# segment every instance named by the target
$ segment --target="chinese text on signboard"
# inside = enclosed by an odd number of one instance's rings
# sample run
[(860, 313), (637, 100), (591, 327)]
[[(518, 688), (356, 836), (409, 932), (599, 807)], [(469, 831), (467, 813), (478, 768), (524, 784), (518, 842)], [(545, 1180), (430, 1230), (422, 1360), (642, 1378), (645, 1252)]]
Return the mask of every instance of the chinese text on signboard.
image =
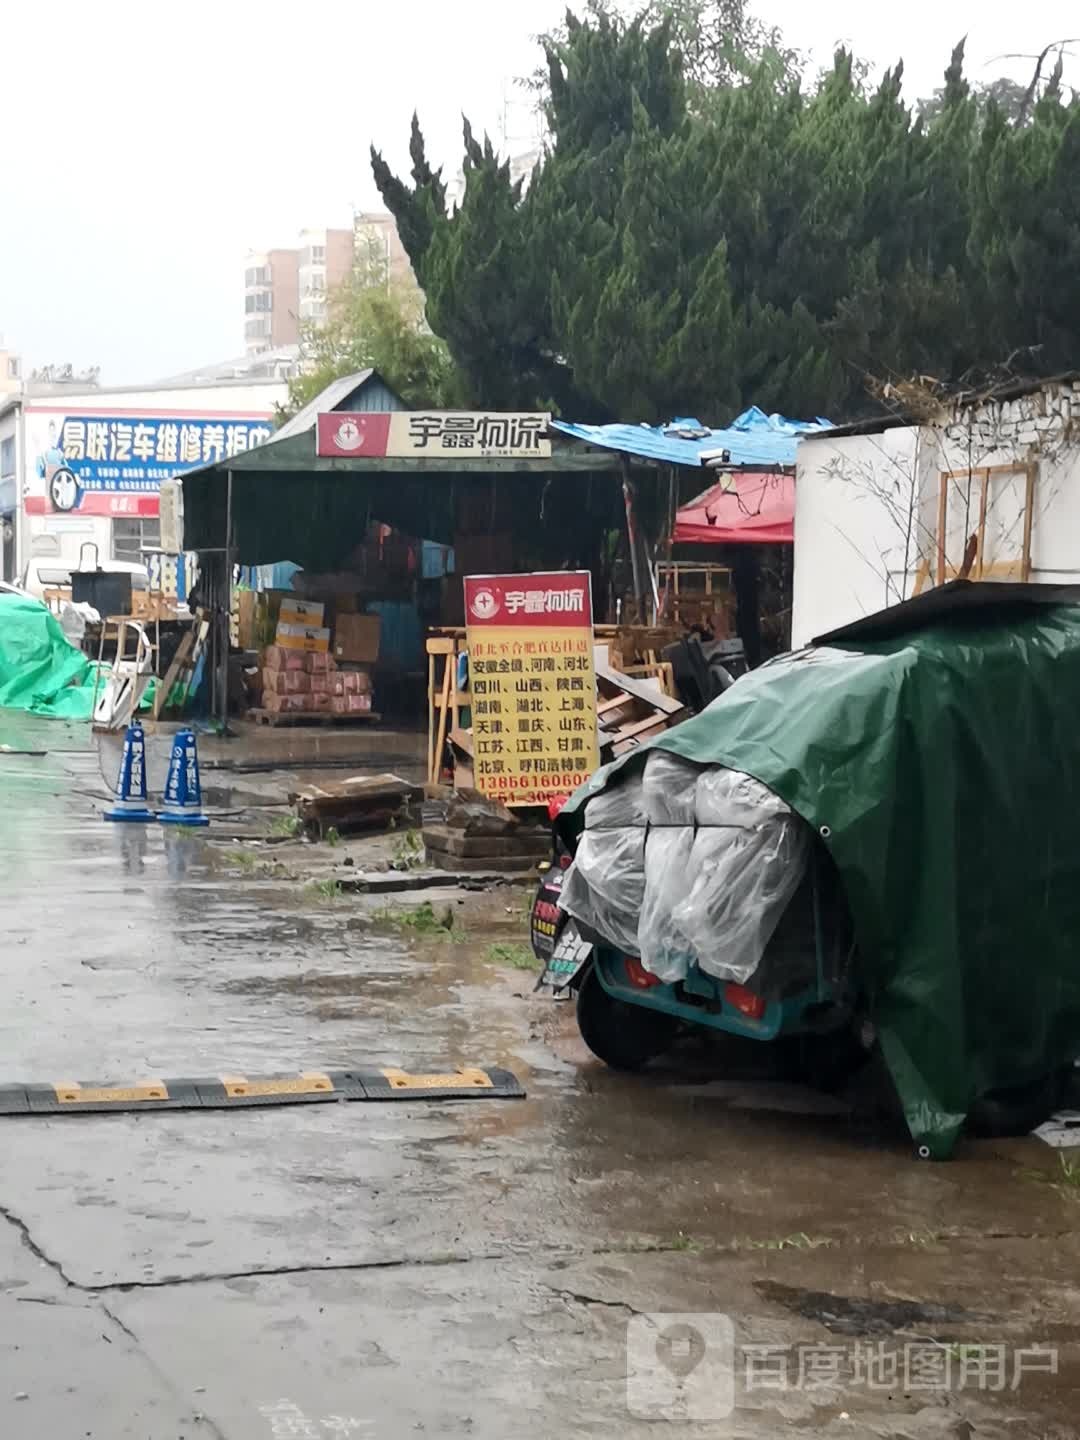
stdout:
[(464, 580), (476, 787), (509, 805), (540, 805), (581, 785), (599, 765), (590, 579), (588, 572), (558, 572), (545, 574), (469, 577)]
[(63, 418), (52, 459), (54, 464), (62, 464), (72, 471), (80, 488), (94, 490), (157, 490), (161, 481), (189, 469), (228, 458), (253, 448), (273, 434), (268, 422), (245, 419), (169, 419), (154, 417), (71, 416)]
[(548, 458), (552, 452), (548, 432), (550, 416), (544, 413), (460, 412), (422, 411), (416, 412), (326, 413), (318, 416), (317, 453), (322, 457), (491, 458)]

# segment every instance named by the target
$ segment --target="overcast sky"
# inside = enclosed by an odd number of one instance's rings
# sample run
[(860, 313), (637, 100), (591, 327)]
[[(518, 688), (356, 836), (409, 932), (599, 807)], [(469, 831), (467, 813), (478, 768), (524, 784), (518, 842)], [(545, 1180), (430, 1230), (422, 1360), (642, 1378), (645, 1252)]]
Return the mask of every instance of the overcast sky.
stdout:
[[(352, 208), (379, 207), (366, 154), (372, 140), (398, 165), (405, 160), (410, 114), (417, 107), (432, 155), (452, 173), (461, 165), (460, 113), (500, 138), (506, 125), (516, 150), (528, 149), (530, 118), (512, 81), (538, 63), (534, 35), (563, 14), (563, 0), (324, 0), (310, 7), (278, 0), (194, 0), (168, 9), (149, 0), (5, 0), (2, 27), (4, 58), (3, 229), (0, 241), (0, 331), (30, 366), (48, 362), (101, 365), (104, 384), (148, 380), (243, 352), (243, 258), (248, 249), (291, 243), (302, 226), (349, 224)], [(997, 58), (1014, 50), (1031, 53), (1080, 29), (1069, 0), (1045, 0), (1033, 10), (980, 0), (911, 0), (899, 11), (856, 0), (773, 0), (756, 7), (819, 63), (827, 63), (834, 42), (846, 41), (879, 68), (904, 56), (910, 99), (934, 90), (954, 40), (968, 33), (969, 74), (976, 80), (1007, 72), (1026, 79), (1029, 63)], [(1065, 74), (1080, 86), (1080, 62), (1072, 60)]]

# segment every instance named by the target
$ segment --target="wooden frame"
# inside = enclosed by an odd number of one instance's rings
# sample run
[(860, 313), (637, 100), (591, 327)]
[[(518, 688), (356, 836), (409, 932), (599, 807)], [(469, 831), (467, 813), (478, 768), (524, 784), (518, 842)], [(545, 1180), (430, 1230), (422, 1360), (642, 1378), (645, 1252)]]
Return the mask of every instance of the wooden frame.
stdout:
[(960, 567), (948, 565), (946, 550), (949, 484), (958, 481), (980, 481), (977, 528), (977, 546), (971, 577), (978, 580), (1016, 580), (1016, 562), (1009, 561), (987, 564), (985, 547), (990, 488), (993, 478), (1008, 475), (1021, 475), (1025, 477), (1023, 512), (1023, 528), (1019, 558), (1020, 580), (1026, 583), (1030, 580), (1032, 567), (1031, 550), (1035, 488), (1038, 470), (1038, 462), (1019, 462), (1015, 463), (939, 472), (939, 486), (936, 549), (935, 584), (940, 585), (960, 575)]

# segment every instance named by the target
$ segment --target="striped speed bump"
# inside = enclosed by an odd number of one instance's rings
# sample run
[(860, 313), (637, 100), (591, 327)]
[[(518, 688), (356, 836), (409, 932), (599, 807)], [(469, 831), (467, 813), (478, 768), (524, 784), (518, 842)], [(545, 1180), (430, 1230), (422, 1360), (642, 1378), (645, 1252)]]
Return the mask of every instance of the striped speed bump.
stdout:
[(67, 1080), (50, 1084), (0, 1085), (0, 1115), (62, 1114), (191, 1109), (223, 1109), (294, 1104), (357, 1101), (524, 1098), (526, 1092), (513, 1073), (505, 1069), (464, 1067), (449, 1073), (417, 1074), (393, 1067), (360, 1067), (345, 1071), (323, 1071), (261, 1077), (227, 1075), (192, 1079), (146, 1080), (121, 1087)]

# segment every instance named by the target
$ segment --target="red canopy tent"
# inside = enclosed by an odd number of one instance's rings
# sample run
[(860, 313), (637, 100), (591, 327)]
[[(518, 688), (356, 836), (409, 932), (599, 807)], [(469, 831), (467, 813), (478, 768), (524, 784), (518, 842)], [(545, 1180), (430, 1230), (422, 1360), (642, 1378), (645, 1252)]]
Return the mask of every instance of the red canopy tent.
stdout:
[(795, 480), (792, 474), (772, 472), (732, 472), (677, 511), (673, 543), (717, 544), (724, 543), (793, 544), (795, 500)]

